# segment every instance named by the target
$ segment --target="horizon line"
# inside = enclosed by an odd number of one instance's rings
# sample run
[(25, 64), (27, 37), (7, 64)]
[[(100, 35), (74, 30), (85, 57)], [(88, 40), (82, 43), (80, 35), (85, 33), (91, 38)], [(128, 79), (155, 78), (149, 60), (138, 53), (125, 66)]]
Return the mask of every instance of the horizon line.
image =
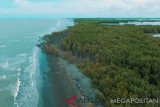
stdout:
[(160, 19), (160, 17), (0, 17), (0, 19)]

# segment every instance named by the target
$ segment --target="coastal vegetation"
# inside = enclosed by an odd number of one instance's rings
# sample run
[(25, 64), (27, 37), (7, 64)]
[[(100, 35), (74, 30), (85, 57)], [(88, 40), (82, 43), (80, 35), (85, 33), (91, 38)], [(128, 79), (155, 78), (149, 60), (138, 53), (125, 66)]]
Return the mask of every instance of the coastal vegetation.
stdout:
[[(47, 53), (51, 54), (55, 54), (59, 56), (66, 56), (67, 60), (72, 60), (72, 63), (75, 62), (77, 66), (81, 69), (84, 74), (91, 78), (94, 88), (98, 89), (97, 96), (105, 101), (105, 106), (108, 107), (158, 107), (158, 104), (116, 104), (110, 103), (111, 99), (122, 98), (150, 98), (155, 99), (160, 98), (160, 38), (151, 36), (154, 34), (160, 33), (160, 26), (140, 25), (142, 26), (130, 25), (114, 25), (116, 26), (108, 25), (101, 25), (101, 23), (108, 23), (113, 22), (117, 23), (123, 20), (113, 20), (109, 21), (101, 19), (102, 20), (92, 19), (75, 19), (75, 26), (61, 32), (53, 33), (44, 37), (43, 49)], [(53, 42), (59, 35), (66, 35), (61, 37), (60, 42), (59, 41), (60, 46)], [(124, 19), (123, 22), (127, 22)]]

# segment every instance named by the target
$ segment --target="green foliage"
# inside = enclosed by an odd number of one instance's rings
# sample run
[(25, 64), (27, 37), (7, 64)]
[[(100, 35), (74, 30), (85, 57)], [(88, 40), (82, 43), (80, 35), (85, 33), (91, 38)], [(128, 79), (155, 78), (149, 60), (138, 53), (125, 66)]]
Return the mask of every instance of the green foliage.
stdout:
[[(92, 80), (93, 86), (99, 89), (103, 94), (106, 100), (106, 104), (112, 107), (121, 107), (117, 105), (109, 104), (110, 99), (115, 98), (132, 98), (130, 97), (139, 98), (160, 98), (160, 65), (160, 38), (154, 38), (151, 34), (160, 32), (160, 26), (136, 26), (132, 25), (128, 26), (104, 26), (99, 24), (106, 21), (100, 20), (90, 20), (84, 19), (86, 20), (77, 19), (78, 24), (77, 24), (72, 28), (68, 29), (68, 34), (62, 42), (64, 49), (73, 53), (73, 55), (83, 59), (86, 55), (88, 60), (80, 62), (80, 67), (85, 74), (89, 76)], [(141, 107), (147, 107), (147, 105)], [(138, 107), (138, 105), (135, 106)]]
[[(105, 20), (91, 19), (76, 19), (76, 26), (72, 27), (67, 30), (55, 34), (62, 34), (66, 33), (67, 35), (61, 42), (63, 50), (67, 52), (66, 56), (68, 60), (73, 59), (72, 56), (76, 57), (81, 60), (77, 60), (78, 66), (82, 71), (82, 72), (88, 76), (92, 79), (93, 87), (97, 88), (100, 92), (96, 95), (106, 101), (106, 106), (113, 107), (150, 107), (154, 106), (149, 104), (139, 105), (133, 105), (111, 104), (109, 100), (116, 98), (160, 98), (160, 38), (156, 38), (151, 35), (155, 33), (160, 33), (160, 26), (143, 26), (127, 25), (119, 26), (121, 25), (107, 26), (101, 25), (101, 23), (108, 23), (112, 22), (117, 23), (120, 21), (109, 20), (109, 21)], [(57, 49), (54, 47), (50, 49), (48, 45), (45, 50), (49, 50), (49, 53), (56, 52), (57, 54)], [(52, 38), (54, 41), (55, 33), (49, 36), (50, 39), (48, 41), (52, 42)], [(122, 22), (127, 22), (126, 20)]]
[(61, 53), (60, 48), (59, 50), (56, 46), (52, 45), (46, 44), (43, 46), (44, 51), (49, 54), (50, 54), (60, 55), (60, 51)]

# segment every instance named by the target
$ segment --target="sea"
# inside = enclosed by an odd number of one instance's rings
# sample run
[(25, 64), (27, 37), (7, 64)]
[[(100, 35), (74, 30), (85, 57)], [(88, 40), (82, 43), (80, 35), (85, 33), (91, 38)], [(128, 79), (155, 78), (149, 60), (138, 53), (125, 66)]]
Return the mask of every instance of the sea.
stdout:
[(36, 45), (44, 35), (53, 32), (61, 31), (67, 29), (68, 26), (73, 26), (73, 20), (69, 19), (0, 19), (0, 107), (43, 107), (43, 99), (41, 93), (42, 93), (43, 81), (42, 72), (44, 72), (40, 65), (46, 66), (45, 65), (45, 55)]

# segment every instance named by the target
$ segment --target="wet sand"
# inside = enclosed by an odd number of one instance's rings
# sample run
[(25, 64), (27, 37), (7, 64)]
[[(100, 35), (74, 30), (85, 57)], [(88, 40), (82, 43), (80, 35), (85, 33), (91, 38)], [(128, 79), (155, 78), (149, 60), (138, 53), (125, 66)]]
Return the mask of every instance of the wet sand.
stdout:
[[(45, 77), (44, 78), (44, 85), (42, 93), (43, 101), (43, 106), (46, 107), (68, 107), (68, 105), (65, 101), (66, 99), (71, 97), (74, 96), (80, 96), (80, 94), (72, 79), (66, 72), (64, 68), (62, 66), (64, 65), (59, 64), (59, 62), (57, 58), (53, 56), (49, 56), (47, 57), (48, 61), (48, 64), (49, 70)], [(48, 75), (48, 79), (47, 77)]]

